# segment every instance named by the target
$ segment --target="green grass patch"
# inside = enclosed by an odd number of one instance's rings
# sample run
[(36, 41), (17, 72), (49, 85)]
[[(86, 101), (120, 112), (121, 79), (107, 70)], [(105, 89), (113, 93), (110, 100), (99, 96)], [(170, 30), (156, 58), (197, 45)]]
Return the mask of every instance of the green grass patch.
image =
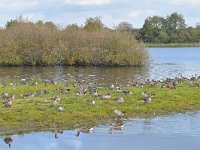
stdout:
[[(65, 86), (60, 84), (56, 85), (50, 85), (46, 87), (42, 82), (36, 87), (17, 84), (17, 86), (13, 87), (8, 86), (4, 87), (0, 87), (0, 93), (6, 92), (6, 90), (9, 94), (13, 94), (17, 97), (13, 102), (13, 106), (10, 108), (5, 108), (4, 106), (0, 106), (0, 128), (1, 132), (5, 132), (11, 129), (15, 130), (32, 129), (44, 129), (61, 128), (70, 129), (74, 128), (77, 124), (81, 126), (92, 126), (101, 123), (105, 122), (108, 118), (114, 118), (115, 116), (113, 108), (119, 109), (125, 112), (125, 118), (140, 117), (149, 117), (157, 115), (164, 115), (183, 112), (190, 111), (195, 111), (200, 109), (200, 88), (196, 87), (191, 87), (188, 82), (183, 82), (178, 85), (176, 89), (161, 88), (161, 85), (159, 84), (154, 87), (150, 87), (146, 86), (142, 87), (135, 87), (131, 86), (123, 88), (134, 93), (131, 95), (124, 95), (123, 93), (119, 93), (113, 89), (112, 90), (105, 87), (99, 87), (98, 94), (104, 94), (109, 92), (112, 96), (112, 99), (102, 100), (87, 93), (87, 95), (80, 97), (76, 95), (76, 89), (71, 85), (64, 87)], [(56, 96), (60, 96), (61, 100), (58, 106), (64, 106), (64, 112), (58, 112), (55, 107), (50, 103), (46, 103), (45, 100)], [(147, 91), (155, 94), (150, 104), (145, 104), (141, 102), (142, 98), (141, 93)], [(40, 90), (47, 90), (49, 93), (36, 96), (32, 98), (26, 99), (23, 98), (23, 94), (37, 91)], [(54, 90), (60, 87), (71, 89), (69, 93), (59, 93)], [(120, 104), (116, 103), (114, 99), (120, 96), (124, 96), (125, 102)], [(96, 103), (94, 105), (90, 105), (85, 102), (89, 99), (95, 100)], [(1, 100), (3, 104), (3, 100), (1, 99)]]

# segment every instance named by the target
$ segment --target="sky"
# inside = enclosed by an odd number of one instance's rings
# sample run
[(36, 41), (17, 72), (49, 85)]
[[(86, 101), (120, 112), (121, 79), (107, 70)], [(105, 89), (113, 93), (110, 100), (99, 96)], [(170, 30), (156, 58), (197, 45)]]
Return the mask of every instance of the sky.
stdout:
[(3, 27), (8, 20), (14, 19), (18, 16), (22, 16), (30, 21), (34, 22), (38, 20), (48, 21), (52, 21), (57, 25), (64, 28), (65, 26), (73, 23), (77, 23), (79, 25), (84, 25), (86, 19), (90, 17), (100, 17), (102, 20), (105, 26), (112, 28), (116, 26), (121, 22), (125, 21), (131, 23), (134, 28), (140, 28), (144, 23), (144, 21), (147, 17), (156, 15), (165, 17), (173, 12), (177, 12), (183, 15), (187, 25), (190, 26), (195, 26), (196, 23), (200, 22), (200, 0), (0, 0), (0, 26)]

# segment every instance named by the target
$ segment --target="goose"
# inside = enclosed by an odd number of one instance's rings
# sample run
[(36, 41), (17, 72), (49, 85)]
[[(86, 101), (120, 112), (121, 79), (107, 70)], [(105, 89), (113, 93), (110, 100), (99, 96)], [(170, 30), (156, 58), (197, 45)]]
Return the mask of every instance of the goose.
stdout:
[(35, 93), (26, 93), (28, 94), (24, 94), (23, 97), (24, 99), (33, 98), (35, 95)]
[(199, 87), (199, 84), (195, 82), (190, 81), (189, 83), (191, 87)]
[(120, 123), (121, 122), (117, 123), (112, 123), (112, 122), (109, 124), (110, 130), (122, 130), (124, 126), (124, 124), (122, 122)]
[(87, 100), (86, 103), (89, 104), (93, 104), (94, 106), (95, 102), (94, 100)]
[(60, 112), (64, 111), (64, 107), (63, 106), (59, 106), (57, 109), (58, 112)]
[(114, 114), (118, 117), (123, 117), (124, 115), (124, 113), (120, 110), (115, 109), (114, 112)]
[(1, 97), (2, 99), (6, 99), (10, 96), (9, 95), (7, 91), (4, 93), (2, 93)]
[(7, 99), (3, 104), (4, 107), (11, 107), (12, 106), (12, 102), (11, 99)]
[(123, 97), (119, 97), (114, 100), (118, 103), (123, 103), (124, 102), (124, 98)]
[(151, 103), (152, 100), (151, 97), (144, 97), (142, 101), (143, 103), (147, 104)]
[(77, 129), (76, 137), (77, 135), (77, 137), (80, 136), (80, 133), (90, 133), (95, 129), (93, 127), (91, 128), (84, 127), (86, 128), (81, 128)]
[(102, 99), (110, 99), (111, 98), (111, 94), (107, 93), (107, 94), (98, 95), (99, 98)]

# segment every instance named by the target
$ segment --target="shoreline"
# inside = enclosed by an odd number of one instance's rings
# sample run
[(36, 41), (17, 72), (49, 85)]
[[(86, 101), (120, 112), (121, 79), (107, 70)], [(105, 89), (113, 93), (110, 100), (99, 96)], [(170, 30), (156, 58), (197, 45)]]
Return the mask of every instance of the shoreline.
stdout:
[(198, 47), (196, 48), (200, 47), (200, 43), (159, 43), (155, 44), (145, 43), (147, 47), (152, 48), (176, 48), (181, 47), (179, 48), (190, 47)]

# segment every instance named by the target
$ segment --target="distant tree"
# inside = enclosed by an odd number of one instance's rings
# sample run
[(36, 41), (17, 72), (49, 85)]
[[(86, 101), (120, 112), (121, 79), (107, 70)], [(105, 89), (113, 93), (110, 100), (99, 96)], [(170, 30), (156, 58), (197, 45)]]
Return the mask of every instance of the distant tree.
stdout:
[(199, 22), (197, 23), (196, 24), (196, 28), (200, 28), (200, 22)]
[(10, 21), (7, 21), (6, 26), (5, 24), (6, 28), (8, 28), (17, 24), (18, 24), (17, 20), (16, 19), (14, 20), (11, 19)]
[(67, 29), (78, 30), (79, 28), (77, 24), (69, 24), (67, 27)]
[(132, 32), (133, 31), (133, 27), (132, 24), (131, 24), (127, 22), (121, 22), (117, 25), (116, 29), (119, 30), (128, 32)]
[(57, 28), (57, 27), (53, 22), (49, 21), (47, 23), (46, 21), (44, 25), (50, 28)]
[(180, 40), (180, 38), (184, 38), (182, 35), (181, 37), (182, 33), (180, 32), (184, 31), (184, 30), (186, 27), (185, 21), (183, 17), (183, 15), (179, 14), (176, 12), (174, 13), (173, 13), (170, 15), (166, 17), (166, 31), (168, 35), (169, 37), (170, 35), (170, 39), (169, 42), (179, 42)]
[(154, 17), (149, 17), (146, 19), (145, 20), (143, 27), (141, 28), (139, 33), (140, 33), (141, 38), (143, 41), (151, 43), (160, 42), (161, 35), (165, 35), (166, 37), (165, 30), (165, 19), (162, 17), (156, 16), (152, 16)]
[(85, 26), (83, 28), (87, 31), (95, 31), (100, 30), (104, 28), (104, 26), (100, 18), (98, 17), (94, 17), (96, 18), (92, 18), (86, 19)]
[(44, 22), (42, 20), (38, 20), (36, 23), (36, 25), (44, 25)]

